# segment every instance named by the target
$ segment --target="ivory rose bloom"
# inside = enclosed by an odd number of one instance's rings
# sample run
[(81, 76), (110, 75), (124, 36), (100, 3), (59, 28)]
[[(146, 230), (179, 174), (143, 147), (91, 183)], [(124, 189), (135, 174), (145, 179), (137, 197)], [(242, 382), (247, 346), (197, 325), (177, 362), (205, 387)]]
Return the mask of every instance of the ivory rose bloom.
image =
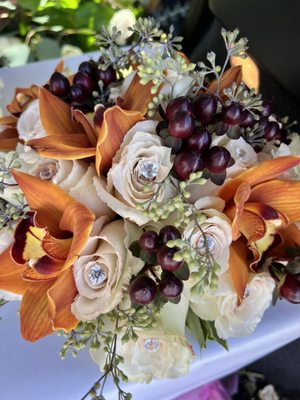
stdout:
[(128, 232), (132, 233), (133, 227), (128, 225), (129, 223), (119, 220), (109, 223), (103, 227), (105, 220), (104, 216), (95, 222), (92, 233), (82, 253), (73, 266), (73, 271), (76, 287), (79, 292), (72, 305), (72, 312), (78, 320), (86, 321), (91, 320), (102, 314), (108, 313), (116, 307), (123, 299), (123, 293), (127, 288), (133, 274), (137, 274), (144, 265), (143, 261), (133, 256), (129, 249), (131, 242), (136, 239), (138, 235), (134, 238), (129, 237)]
[(245, 292), (245, 297), (239, 306), (237, 302), (237, 295), (232, 286), (229, 273), (225, 273), (219, 279), (219, 284), (217, 290), (208, 292), (205, 295), (198, 297), (197, 301), (193, 300), (190, 304), (193, 311), (201, 318), (208, 320), (214, 320), (216, 329), (219, 336), (224, 339), (234, 337), (250, 335), (255, 329), (261, 320), (266, 309), (270, 306), (272, 299), (272, 295), (275, 285), (274, 279), (267, 273), (251, 274)]
[(40, 138), (46, 136), (46, 133), (42, 125), (40, 117), (39, 103), (38, 99), (31, 101), (25, 111), (21, 115), (17, 123), (17, 129), (19, 134), (19, 138), (25, 141)]
[[(232, 239), (231, 227), (230, 220), (222, 213), (212, 209), (209, 210), (201, 210), (201, 212), (206, 219), (202, 222), (198, 222), (204, 234), (204, 236), (199, 228), (194, 226), (194, 222), (189, 223), (183, 233), (183, 237), (186, 239), (190, 238), (190, 241), (193, 247), (197, 250), (199, 254), (205, 254), (206, 249), (206, 244), (209, 250), (214, 259), (220, 267), (220, 275), (228, 270), (229, 249)], [(206, 243), (205, 245), (205, 239), (206, 237)]]
[(118, 37), (116, 41), (119, 45), (123, 45), (125, 44), (127, 39), (131, 36), (133, 32), (128, 30), (128, 28), (133, 26), (135, 24), (136, 20), (135, 16), (131, 10), (129, 9), (123, 9), (116, 12), (115, 13), (109, 22), (109, 24), (108, 28), (111, 33), (113, 29), (115, 26), (120, 33), (121, 33)]
[[(137, 204), (142, 203), (147, 203), (157, 191), (159, 183), (163, 182), (168, 175), (172, 167), (171, 154), (171, 148), (163, 146), (161, 138), (155, 134), (157, 122), (149, 120), (137, 123), (133, 128), (128, 131), (120, 148), (113, 159), (113, 164), (107, 175), (107, 182), (103, 179), (94, 178), (94, 182), (99, 196), (110, 208), (124, 218), (127, 218), (139, 225), (145, 224), (149, 221), (148, 217), (144, 216), (142, 211), (136, 209)], [(168, 185), (163, 185), (160, 190), (157, 200), (160, 202), (172, 196), (172, 188)], [(149, 186), (149, 190), (145, 191), (145, 185)]]
[[(136, 334), (138, 335), (137, 341), (130, 341), (124, 344), (121, 341), (122, 333), (118, 335), (116, 353), (124, 358), (124, 363), (120, 363), (120, 368), (131, 381), (144, 383), (148, 383), (153, 379), (159, 379), (176, 378), (185, 374), (188, 372), (189, 366), (194, 357), (191, 347), (187, 342), (184, 331), (186, 315), (188, 308), (188, 303), (185, 298), (180, 303), (176, 305), (168, 303), (163, 307), (158, 321), (157, 328), (135, 329)], [(101, 348), (90, 352), (92, 357), (102, 370), (105, 362), (105, 354)]]

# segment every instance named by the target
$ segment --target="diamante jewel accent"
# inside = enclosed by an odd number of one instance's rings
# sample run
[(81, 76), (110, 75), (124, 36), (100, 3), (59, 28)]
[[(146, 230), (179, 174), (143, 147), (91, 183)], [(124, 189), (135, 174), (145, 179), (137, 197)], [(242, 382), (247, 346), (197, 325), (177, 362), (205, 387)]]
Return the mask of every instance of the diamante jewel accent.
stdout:
[[(215, 245), (215, 242), (211, 235), (206, 235), (207, 246), (210, 252), (213, 249)], [(200, 239), (198, 244), (200, 248), (201, 249), (205, 249), (205, 241), (203, 236), (202, 235)]]
[(241, 158), (245, 158), (246, 154), (246, 151), (243, 149), (237, 148), (236, 151), (237, 156)]
[(45, 180), (49, 180), (53, 178), (57, 173), (58, 172), (56, 164), (50, 163), (49, 163), (40, 170), (39, 175), (40, 179)]
[(150, 352), (157, 352), (159, 348), (160, 344), (159, 340), (154, 338), (149, 338), (145, 340), (144, 341), (144, 347)]
[(152, 161), (143, 161), (145, 162), (141, 163), (140, 170), (140, 175), (141, 177), (149, 180), (153, 179), (157, 176), (158, 172), (158, 164)]
[(88, 275), (89, 283), (93, 286), (95, 286), (100, 284), (104, 282), (107, 278), (106, 274), (102, 267), (99, 263), (96, 262), (90, 266), (88, 270), (87, 277)]

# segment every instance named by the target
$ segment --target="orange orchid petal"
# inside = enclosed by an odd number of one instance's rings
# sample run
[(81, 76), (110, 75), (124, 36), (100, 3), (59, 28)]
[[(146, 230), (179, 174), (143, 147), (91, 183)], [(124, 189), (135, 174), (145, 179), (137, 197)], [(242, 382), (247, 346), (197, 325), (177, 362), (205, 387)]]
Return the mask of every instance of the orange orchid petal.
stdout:
[(94, 146), (96, 146), (97, 140), (97, 136), (92, 124), (91, 123), (88, 119), (86, 115), (79, 110), (78, 109), (74, 109), (72, 112), (73, 117), (76, 121), (80, 122), (84, 129), (91, 145)]
[(258, 202), (266, 204), (283, 213), (288, 217), (291, 223), (295, 222), (300, 221), (300, 182), (292, 180), (288, 181), (273, 180), (268, 182), (263, 183), (253, 188), (251, 194), (250, 201)]
[[(229, 68), (228, 68), (223, 75), (220, 82), (220, 85), (219, 90), (221, 95), (223, 91), (225, 88), (229, 88), (234, 84), (232, 83), (237, 83), (238, 86), (242, 80), (242, 68), (239, 66), (234, 66)], [(208, 86), (208, 91), (213, 92), (217, 92), (218, 88), (218, 84), (216, 79)]]
[(0, 125), (7, 125), (11, 127), (16, 127), (17, 122), (17, 118), (11, 115), (6, 116), (2, 117), (0, 119)]
[(46, 226), (51, 234), (55, 236), (60, 237), (62, 233), (59, 229), (59, 222), (67, 206), (74, 201), (71, 197), (67, 195), (64, 191), (49, 181), (45, 181), (21, 172), (19, 171), (13, 170), (13, 176), (23, 192), (31, 210), (37, 211), (36, 219), (40, 226)]
[(265, 161), (251, 168), (225, 183), (220, 190), (218, 195), (224, 200), (227, 201), (233, 198), (237, 189), (241, 184), (245, 182), (249, 183), (251, 187), (258, 184), (275, 178), (279, 176), (284, 172), (300, 164), (300, 156), (286, 156), (282, 157), (279, 157), (275, 159)]
[(25, 143), (30, 146), (37, 151), (41, 156), (46, 157), (58, 159), (70, 160), (81, 159), (91, 157), (95, 155), (96, 151), (95, 147), (89, 147), (91, 146), (90, 142), (88, 138), (85, 134), (56, 134), (58, 135), (49, 136), (37, 139), (33, 139)]
[(60, 229), (68, 231), (73, 232), (72, 242), (69, 253), (64, 266), (64, 270), (70, 267), (78, 257), (86, 243), (86, 242), (89, 237), (92, 230), (93, 224), (95, 217), (93, 213), (86, 207), (80, 203), (72, 201), (66, 208), (60, 222)]
[(27, 284), (22, 278), (22, 274), (25, 268), (23, 265), (16, 264), (13, 260), (11, 256), (11, 247), (10, 247), (0, 255), (0, 289), (9, 291), (14, 293), (23, 295), (27, 288)]
[(132, 128), (136, 123), (144, 119), (139, 111), (129, 111), (121, 109), (118, 105), (113, 107), (108, 109), (104, 112), (102, 125), (99, 131), (98, 140), (96, 150), (96, 169), (99, 174), (107, 172), (112, 163), (112, 159), (119, 149), (124, 137), (128, 130)]
[(64, 329), (67, 332), (73, 329), (78, 325), (78, 321), (75, 317), (71, 312), (71, 305), (78, 292), (75, 283), (72, 270), (69, 269), (62, 274), (56, 281), (48, 291), (49, 309), (49, 313), (50, 317), (53, 322), (53, 326), (54, 330)]
[(236, 206), (235, 211), (235, 215), (233, 219), (232, 226), (232, 239), (236, 241), (239, 236), (239, 223), (244, 209), (244, 205), (246, 201), (247, 201), (249, 197), (251, 192), (251, 188), (249, 184), (245, 182), (240, 185), (234, 197), (234, 202)]
[(37, 98), (38, 98), (38, 94), (39, 88), (37, 85), (33, 85), (29, 88), (16, 88), (15, 93), (15, 95), (11, 103), (7, 105), (7, 110), (12, 114), (17, 117), (22, 113), (31, 101)]
[(123, 101), (122, 108), (129, 110), (139, 111), (143, 115), (147, 114), (148, 108), (148, 104), (153, 98), (156, 94), (151, 94), (151, 88), (153, 87), (153, 83), (151, 81), (145, 85), (140, 84), (140, 76), (136, 73), (129, 87), (123, 97)]
[(47, 233), (43, 239), (41, 244), (43, 249), (47, 254), (49, 256), (58, 260), (65, 260), (68, 256), (72, 242), (72, 238), (60, 239), (58, 239), (52, 236), (48, 233)]
[(287, 248), (291, 248), (300, 247), (300, 229), (294, 224), (290, 224), (287, 228), (280, 231), (280, 235), (281, 239), (280, 243), (278, 244), (268, 252), (268, 256), (278, 258), (286, 258), (287, 254), (285, 250)]
[(64, 68), (64, 61), (62, 58), (62, 61), (61, 59), (55, 68), (55, 72), (63, 72)]
[(79, 133), (84, 133), (83, 127), (79, 123), (72, 121), (71, 108), (68, 104), (64, 102), (44, 88), (40, 88), (39, 95), (39, 100), (40, 116), (43, 127), (48, 135), (74, 134)]
[(1, 132), (0, 133), (0, 150), (2, 151), (15, 150), (16, 146), (18, 142), (18, 133), (15, 127), (8, 127)]
[(247, 86), (250, 89), (254, 89), (257, 94), (259, 91), (260, 80), (260, 76), (259, 69), (252, 57), (251, 58), (248, 53), (246, 58), (237, 57), (231, 57), (230, 61), (232, 66), (241, 66), (242, 70), (242, 73), (243, 81)]
[(64, 265), (65, 260), (57, 260), (50, 257), (46, 255), (42, 257), (35, 263), (33, 268), (28, 266), (25, 270), (23, 274), (23, 279), (27, 281), (35, 282), (46, 281), (52, 281), (59, 276)]
[(26, 291), (23, 297), (20, 309), (21, 335), (26, 340), (33, 342), (53, 332), (53, 325), (49, 317), (47, 290), (53, 285), (53, 281), (45, 281), (47, 282), (29, 283)]
[(229, 271), (232, 283), (234, 288), (236, 292), (240, 303), (243, 299), (245, 290), (248, 280), (249, 275), (247, 257), (247, 251), (248, 251), (246, 243), (240, 239), (239, 241), (233, 242), (230, 247), (229, 264)]

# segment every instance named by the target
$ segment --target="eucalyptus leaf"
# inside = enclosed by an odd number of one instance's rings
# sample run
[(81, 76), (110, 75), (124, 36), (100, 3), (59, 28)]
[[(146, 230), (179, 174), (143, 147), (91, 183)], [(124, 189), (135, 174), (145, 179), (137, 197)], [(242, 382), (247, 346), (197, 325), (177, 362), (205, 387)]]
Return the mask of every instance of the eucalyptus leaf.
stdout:
[(186, 324), (187, 326), (193, 336), (197, 341), (200, 347), (200, 349), (206, 348), (206, 340), (199, 317), (190, 309), (189, 310), (187, 315)]

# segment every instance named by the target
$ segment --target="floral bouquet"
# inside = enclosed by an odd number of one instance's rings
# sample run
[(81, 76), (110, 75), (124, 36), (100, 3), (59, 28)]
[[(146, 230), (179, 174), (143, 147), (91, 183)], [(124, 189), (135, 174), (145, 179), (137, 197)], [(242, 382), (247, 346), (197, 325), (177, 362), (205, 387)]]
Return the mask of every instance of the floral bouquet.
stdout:
[(117, 46), (119, 32), (103, 30), (99, 38), (101, 58), (80, 63), (75, 75), (67, 74), (61, 62), (43, 87), (17, 88), (14, 100), (6, 107), (10, 114), (0, 120), (1, 171), (0, 294), (3, 303), (10, 300), (20, 300), (21, 336), (32, 342), (55, 332), (67, 337), (60, 353), (63, 359), (70, 349), (74, 356), (86, 346), (104, 373), (83, 398), (103, 399), (106, 379), (111, 374), (120, 399), (130, 399), (131, 395), (121, 388), (121, 379), (149, 383), (154, 378), (175, 378), (186, 373), (195, 356), (187, 332), (204, 348), (210, 339), (226, 347), (226, 338), (251, 334), (262, 318), (264, 311), (280, 297), (294, 303), (300, 303), (300, 233), (297, 223), (300, 219), (299, 136), (291, 131), (291, 125), (271, 115), (271, 106), (257, 92), (257, 82), (246, 73), (246, 38), (238, 39), (238, 31), (221, 31), (228, 54), (223, 67), (216, 65), (214, 52), (208, 53), (206, 63), (192, 64), (180, 50), (180, 38), (163, 33), (153, 19), (140, 19), (129, 29), (135, 40), (129, 50)]

